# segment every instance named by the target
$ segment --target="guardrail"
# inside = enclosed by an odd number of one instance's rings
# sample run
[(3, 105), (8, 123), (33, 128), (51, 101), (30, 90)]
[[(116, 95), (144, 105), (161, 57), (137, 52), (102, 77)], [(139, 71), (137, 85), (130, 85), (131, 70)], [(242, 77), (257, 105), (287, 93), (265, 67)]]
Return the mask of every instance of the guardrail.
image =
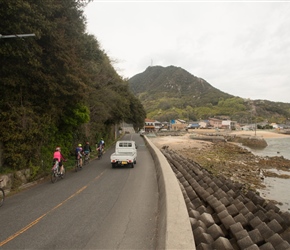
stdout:
[(145, 142), (154, 160), (156, 168), (159, 192), (159, 211), (158, 236), (157, 249), (196, 249), (188, 213), (183, 195), (179, 183), (166, 158), (154, 144), (145, 136), (144, 137)]

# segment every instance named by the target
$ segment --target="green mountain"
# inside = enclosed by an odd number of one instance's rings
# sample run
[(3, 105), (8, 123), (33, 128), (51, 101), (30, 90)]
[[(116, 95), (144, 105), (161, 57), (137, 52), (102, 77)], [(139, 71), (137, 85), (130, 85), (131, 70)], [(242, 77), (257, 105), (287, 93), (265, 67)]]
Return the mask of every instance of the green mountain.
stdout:
[(180, 67), (170, 66), (166, 67), (158, 66), (152, 66), (147, 68), (144, 72), (136, 75), (129, 79), (129, 86), (132, 91), (139, 99), (143, 105), (147, 113), (148, 118), (156, 119), (162, 121), (167, 121), (171, 119), (179, 119), (190, 120), (207, 119), (210, 117), (227, 117), (242, 123), (260, 122), (262, 121), (282, 123), (286, 123), (288, 117), (290, 117), (290, 103), (273, 102), (265, 100), (253, 100), (240, 98), (221, 91), (211, 85), (203, 79), (195, 76)]

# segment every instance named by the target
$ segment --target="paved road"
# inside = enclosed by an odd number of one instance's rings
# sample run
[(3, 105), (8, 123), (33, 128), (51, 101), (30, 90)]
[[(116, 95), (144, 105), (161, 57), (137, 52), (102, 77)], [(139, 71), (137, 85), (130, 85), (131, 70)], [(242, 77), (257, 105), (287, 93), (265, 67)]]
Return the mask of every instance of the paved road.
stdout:
[(109, 159), (110, 154), (115, 150), (112, 148), (107, 150), (102, 159), (93, 161), (80, 172), (68, 172), (66, 178), (53, 184), (48, 181), (6, 199), (4, 206), (0, 208), (0, 221), (1, 225), (0, 238), (0, 249), (156, 249), (156, 233), (158, 210), (158, 191), (155, 167), (150, 154), (145, 146), (143, 138), (136, 134), (128, 134), (124, 139), (134, 139), (138, 146), (138, 156), (135, 168), (120, 168), (112, 169)]

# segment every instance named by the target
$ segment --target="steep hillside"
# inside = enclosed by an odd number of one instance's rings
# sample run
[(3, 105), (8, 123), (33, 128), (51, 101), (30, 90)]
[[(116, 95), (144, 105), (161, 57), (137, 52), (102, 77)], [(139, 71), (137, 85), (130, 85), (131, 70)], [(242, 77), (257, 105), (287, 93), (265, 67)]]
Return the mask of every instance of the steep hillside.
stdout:
[(239, 122), (258, 122), (263, 121), (285, 123), (290, 115), (290, 103), (273, 102), (265, 100), (253, 100), (240, 98), (221, 91), (215, 88), (203, 79), (195, 76), (180, 67), (170, 66), (166, 67), (158, 66), (148, 67), (144, 72), (136, 75), (129, 79), (129, 86), (133, 93), (139, 98), (147, 113), (147, 117), (160, 120), (167, 121), (171, 119), (183, 119), (188, 120), (207, 119), (214, 116), (229, 116), (230, 118)]
[(62, 152), (66, 158), (73, 152), (76, 145), (88, 141), (93, 145), (103, 137), (108, 144), (115, 139), (118, 125), (123, 121), (132, 124), (136, 128), (143, 126), (146, 113), (139, 99), (129, 90), (128, 83), (119, 76), (112, 65), (110, 59), (102, 50), (97, 39), (86, 32), (86, 22), (82, 7), (89, 1), (64, 0), (36, 1), (25, 0), (17, 1), (2, 1), (0, 5), (1, 29), (1, 34), (6, 35), (35, 33), (33, 37), (18, 37), (6, 39), (0, 39), (0, 56), (1, 60), (0, 69), (0, 129), (0, 174), (30, 168), (34, 178), (51, 172), (52, 154), (56, 147), (61, 147)]
[(180, 107), (188, 105), (199, 105), (205, 103), (217, 104), (220, 98), (229, 98), (234, 96), (225, 93), (215, 88), (202, 79), (194, 76), (180, 67), (171, 66), (167, 67), (156, 66), (152, 67), (149, 67), (143, 72), (132, 77), (129, 81), (130, 87), (134, 94), (138, 96), (144, 103), (154, 100), (156, 101), (162, 98), (172, 99), (176, 98), (184, 100)]

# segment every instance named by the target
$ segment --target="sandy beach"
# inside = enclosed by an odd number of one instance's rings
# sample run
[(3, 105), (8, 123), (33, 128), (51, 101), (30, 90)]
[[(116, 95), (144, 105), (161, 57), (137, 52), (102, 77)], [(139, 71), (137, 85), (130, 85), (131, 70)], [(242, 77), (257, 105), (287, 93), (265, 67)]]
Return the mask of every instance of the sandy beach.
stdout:
[(279, 133), (274, 130), (272, 131), (265, 131), (261, 130), (253, 131), (237, 131), (225, 132), (221, 130), (218, 133), (216, 130), (212, 129), (202, 129), (198, 130), (194, 130), (194, 132), (188, 133), (182, 136), (163, 136), (156, 138), (151, 138), (152, 142), (158, 147), (160, 148), (165, 145), (169, 145), (172, 149), (191, 148), (202, 148), (208, 146), (212, 142), (208, 142), (199, 140), (194, 140), (190, 139), (190, 135), (195, 134), (221, 134), (221, 135), (225, 133), (229, 135), (248, 136), (255, 136), (263, 138), (290, 138), (290, 135), (284, 134)]
[(230, 131), (226, 130), (220, 130), (218, 131), (214, 129), (196, 129), (198, 130), (193, 130), (192, 133), (204, 134), (208, 133), (217, 134), (224, 134), (237, 135), (250, 136), (254, 136), (266, 138), (278, 138), (289, 137), (290, 139), (290, 134), (286, 135), (288, 134), (279, 133), (279, 131), (274, 129), (272, 130), (258, 130), (254, 131), (246, 130), (234, 130)]

